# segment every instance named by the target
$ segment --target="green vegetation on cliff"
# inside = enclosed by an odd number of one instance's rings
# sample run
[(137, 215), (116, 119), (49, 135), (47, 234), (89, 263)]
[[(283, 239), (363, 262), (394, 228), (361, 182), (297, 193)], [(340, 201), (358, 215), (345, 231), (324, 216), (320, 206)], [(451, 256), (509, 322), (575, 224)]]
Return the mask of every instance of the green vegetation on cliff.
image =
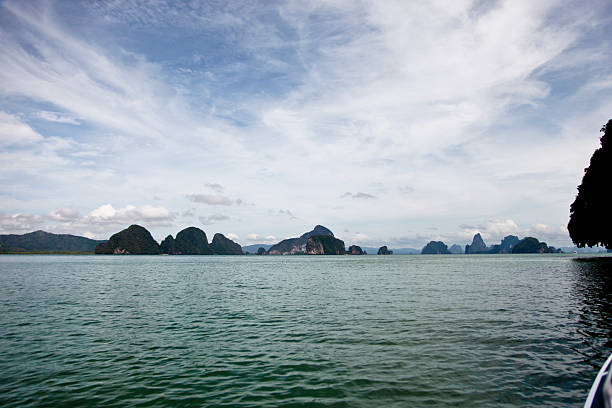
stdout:
[(108, 241), (97, 245), (95, 248), (95, 254), (132, 254), (136, 255), (143, 254), (152, 255), (160, 253), (159, 245), (152, 237), (148, 230), (141, 226), (137, 225), (131, 225), (131, 226), (111, 236)]
[(160, 252), (163, 254), (175, 254), (176, 252), (176, 243), (172, 235), (168, 235), (160, 244)]
[(556, 253), (561, 251), (552, 247), (548, 247), (545, 242), (541, 242), (537, 239), (533, 237), (526, 237), (513, 246), (512, 251), (513, 254), (543, 253)]
[(306, 244), (309, 237), (324, 235), (333, 237), (334, 235), (330, 229), (320, 225), (316, 225), (314, 229), (301, 235), (299, 238), (292, 238), (286, 239), (276, 244), (269, 248), (268, 253), (272, 255), (289, 254), (300, 254), (304, 253)]
[(214, 253), (209, 246), (205, 232), (196, 227), (188, 227), (177, 233), (175, 241), (175, 253), (185, 255), (211, 255)]
[(243, 255), (242, 247), (237, 243), (222, 235), (224, 234), (216, 233), (213, 238), (210, 247), (214, 254), (219, 255)]
[(579, 247), (601, 245), (608, 249), (612, 248), (612, 201), (612, 195), (609, 190), (610, 179), (612, 175), (612, 119), (601, 129), (605, 133), (601, 138), (601, 147), (594, 152), (591, 158), (589, 167), (585, 171), (582, 182), (578, 187), (578, 193), (570, 208), (570, 217), (568, 229), (572, 241)]
[(0, 253), (93, 253), (95, 248), (101, 241), (94, 240), (84, 237), (66, 234), (54, 234), (39, 230), (37, 231), (21, 235), (16, 234), (0, 235)]
[(440, 241), (431, 241), (422, 249), (421, 253), (424, 254), (450, 254), (450, 251), (448, 249), (447, 245)]

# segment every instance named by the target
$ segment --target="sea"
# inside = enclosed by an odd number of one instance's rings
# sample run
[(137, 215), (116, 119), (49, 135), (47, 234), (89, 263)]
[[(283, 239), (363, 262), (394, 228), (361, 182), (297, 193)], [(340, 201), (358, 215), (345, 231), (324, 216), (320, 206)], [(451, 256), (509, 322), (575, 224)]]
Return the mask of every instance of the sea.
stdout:
[(609, 260), (579, 259), (574, 255), (543, 255), (243, 256), (146, 256), (0, 255), (0, 407), (452, 407), (581, 407), (598, 370), (612, 350), (612, 264)]

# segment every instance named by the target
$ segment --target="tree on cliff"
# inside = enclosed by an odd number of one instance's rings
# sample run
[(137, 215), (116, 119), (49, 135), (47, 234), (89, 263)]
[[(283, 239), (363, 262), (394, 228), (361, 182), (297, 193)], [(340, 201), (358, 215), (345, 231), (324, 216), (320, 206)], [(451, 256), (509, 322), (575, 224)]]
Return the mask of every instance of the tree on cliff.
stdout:
[(578, 193), (575, 200), (570, 207), (570, 217), (568, 229), (572, 241), (579, 247), (601, 245), (609, 249), (612, 248), (612, 208), (612, 195), (610, 191), (610, 181), (612, 177), (612, 119), (600, 130), (605, 133), (601, 138), (601, 147), (594, 152), (591, 158), (589, 167), (585, 171), (582, 182), (578, 187)]

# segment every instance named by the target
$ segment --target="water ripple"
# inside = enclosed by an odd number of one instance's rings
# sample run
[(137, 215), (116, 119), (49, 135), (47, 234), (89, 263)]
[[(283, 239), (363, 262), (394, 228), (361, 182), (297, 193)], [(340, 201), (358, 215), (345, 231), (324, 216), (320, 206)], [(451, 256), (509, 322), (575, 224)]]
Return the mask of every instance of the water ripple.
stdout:
[(0, 405), (7, 407), (75, 406), (218, 407), (318, 406), (322, 407), (531, 406), (575, 406), (582, 403), (596, 371), (612, 349), (612, 264), (608, 262), (581, 262), (566, 256), (543, 256), (262, 257), (105, 257), (83, 256), (0, 256)]

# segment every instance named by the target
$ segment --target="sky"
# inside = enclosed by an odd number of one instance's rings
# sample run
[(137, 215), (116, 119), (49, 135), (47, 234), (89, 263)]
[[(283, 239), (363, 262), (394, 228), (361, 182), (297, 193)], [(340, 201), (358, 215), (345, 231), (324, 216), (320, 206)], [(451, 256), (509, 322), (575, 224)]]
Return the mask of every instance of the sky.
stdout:
[(612, 9), (610, 1), (450, 1), (335, 1), (173, 1), (151, 0), (20, 1), (2, 0), (0, 10), (0, 234), (42, 230), (104, 239), (133, 223), (146, 227), (158, 241), (188, 226), (198, 226), (210, 236), (219, 231), (243, 245), (278, 242), (324, 224), (348, 245), (422, 248), (431, 239), (465, 246), (478, 231), (490, 246), (506, 235), (534, 236), (554, 246), (570, 245), (567, 229), (569, 208), (593, 151), (599, 146), (600, 129), (612, 116)]

